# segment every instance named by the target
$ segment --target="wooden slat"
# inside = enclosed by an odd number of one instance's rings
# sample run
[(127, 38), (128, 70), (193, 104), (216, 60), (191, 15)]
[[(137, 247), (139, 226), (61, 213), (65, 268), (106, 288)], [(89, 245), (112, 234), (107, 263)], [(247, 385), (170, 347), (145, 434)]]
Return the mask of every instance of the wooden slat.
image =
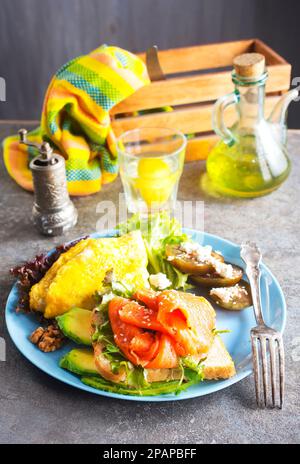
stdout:
[[(193, 106), (168, 112), (164, 112), (154, 113), (142, 116), (128, 117), (115, 119), (112, 124), (114, 130), (117, 136), (128, 130), (143, 127), (166, 127), (181, 131), (186, 134), (211, 131), (212, 129), (211, 121), (212, 117), (212, 104), (202, 104)], [(280, 97), (277, 96), (267, 97), (265, 107), (267, 116)], [(226, 111), (226, 121), (228, 125), (232, 124), (234, 122), (236, 113), (234, 107), (229, 107)]]
[(193, 108), (181, 109), (170, 112), (162, 112), (141, 116), (120, 118), (113, 121), (113, 128), (117, 136), (121, 133), (131, 129), (143, 127), (163, 127), (172, 128), (187, 133), (191, 133), (211, 130), (211, 113), (212, 105), (198, 105)]
[(267, 65), (283, 64), (287, 64), (287, 61), (270, 47), (265, 43), (259, 39), (255, 39), (254, 42), (254, 50), (255, 52), (263, 54), (265, 56)]
[(215, 144), (219, 139), (219, 138), (216, 134), (212, 132), (203, 136), (196, 137), (188, 141), (186, 150), (185, 161), (188, 162), (207, 159), (208, 155)]
[[(138, 111), (144, 109), (158, 108), (164, 106), (176, 106), (193, 103), (212, 101), (233, 90), (233, 86), (230, 72), (221, 72), (216, 73), (180, 78), (175, 78), (153, 83), (140, 89), (132, 95), (114, 107), (111, 114), (117, 114)], [(267, 92), (278, 92), (287, 90), (289, 88), (291, 68), (289, 64), (269, 66), (269, 77), (266, 88)]]
[(279, 64), (268, 67), (268, 79), (266, 83), (266, 93), (270, 93), (279, 91), (282, 92), (288, 91), (290, 87), (291, 71), (291, 65), (288, 63), (284, 64)]
[[(188, 72), (205, 69), (226, 67), (232, 65), (233, 58), (237, 55), (251, 50), (254, 45), (254, 39), (249, 40), (235, 41), (188, 47), (165, 50), (159, 51), (159, 60), (162, 68), (165, 74), (173, 74), (183, 72)], [(137, 55), (145, 61), (145, 53), (141, 53)]]
[(144, 109), (158, 108), (164, 106), (174, 106), (213, 100), (224, 94), (233, 90), (230, 74), (229, 72), (222, 72), (209, 75), (204, 75), (169, 79), (165, 81), (155, 82), (140, 89), (128, 98), (113, 108), (112, 114), (136, 111)]
[[(159, 50), (159, 61), (165, 74), (171, 74), (224, 67), (232, 65), (234, 57), (242, 53), (254, 51), (263, 54), (266, 58), (267, 65), (280, 64), (285, 64), (288, 62), (270, 47), (259, 39), (251, 39), (245, 40), (219, 43), (165, 50)], [(137, 54), (139, 57), (145, 61), (145, 52)]]

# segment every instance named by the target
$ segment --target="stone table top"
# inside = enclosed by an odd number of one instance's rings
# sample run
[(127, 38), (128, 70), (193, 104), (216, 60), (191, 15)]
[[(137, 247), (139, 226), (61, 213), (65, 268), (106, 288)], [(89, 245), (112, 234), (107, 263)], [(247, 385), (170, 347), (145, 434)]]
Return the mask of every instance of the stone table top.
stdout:
[[(299, 305), (300, 284), (298, 278), (300, 267), (299, 229), (300, 225), (300, 184), (299, 180), (300, 164), (300, 131), (291, 131), (289, 135), (289, 146), (293, 167), (290, 177), (281, 188), (269, 196), (251, 200), (221, 200), (204, 197), (199, 187), (199, 175), (206, 168), (202, 162), (194, 162), (186, 165), (180, 183), (179, 200), (204, 200), (204, 227), (206, 231), (239, 243), (246, 239), (255, 240), (261, 247), (264, 254), (264, 261), (279, 280), (286, 297), (288, 313), (285, 335), (286, 357), (286, 393), (285, 406), (282, 411), (270, 410), (264, 411), (256, 409), (253, 377), (249, 377), (226, 389), (201, 398), (182, 401), (161, 403), (139, 403), (106, 398), (75, 389), (51, 378), (35, 367), (19, 353), (9, 338), (4, 321), (4, 308), (13, 280), (8, 273), (9, 268), (62, 242), (96, 230), (97, 222), (101, 216), (98, 203), (103, 200), (110, 200), (117, 204), (121, 185), (119, 179), (103, 188), (98, 195), (73, 199), (79, 211), (79, 224), (64, 237), (48, 238), (40, 236), (32, 226), (30, 218), (33, 198), (31, 194), (21, 189), (8, 175), (1, 159), (0, 182), (0, 225), (0, 292), (1, 304), (0, 335), (6, 341), (6, 362), (0, 361), (0, 443), (7, 443), (174, 443), (295, 443), (300, 441), (300, 403), (299, 393), (300, 357), (300, 326)], [(0, 123), (0, 138), (17, 131), (21, 124)]]

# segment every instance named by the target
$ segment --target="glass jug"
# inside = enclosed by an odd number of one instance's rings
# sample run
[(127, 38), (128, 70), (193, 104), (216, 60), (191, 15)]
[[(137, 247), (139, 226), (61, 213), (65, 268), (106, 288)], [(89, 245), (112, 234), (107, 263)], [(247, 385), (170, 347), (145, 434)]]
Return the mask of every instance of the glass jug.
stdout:
[[(288, 176), (290, 169), (290, 163), (286, 149), (286, 137), (287, 133), (286, 120), (287, 109), (290, 102), (299, 96), (296, 88), (284, 94), (275, 106), (269, 118), (265, 120), (264, 111), (265, 85), (268, 75), (265, 69), (265, 59), (263, 55), (255, 53), (249, 53), (235, 57), (232, 78), (235, 88), (234, 92), (221, 98), (216, 102), (213, 113), (213, 127), (215, 131), (221, 138), (209, 155), (207, 162), (207, 173), (212, 188), (220, 194), (241, 197), (255, 197), (267, 194), (278, 188)], [(230, 128), (226, 127), (224, 120), (224, 110), (231, 105), (235, 105), (237, 116), (237, 122)]]

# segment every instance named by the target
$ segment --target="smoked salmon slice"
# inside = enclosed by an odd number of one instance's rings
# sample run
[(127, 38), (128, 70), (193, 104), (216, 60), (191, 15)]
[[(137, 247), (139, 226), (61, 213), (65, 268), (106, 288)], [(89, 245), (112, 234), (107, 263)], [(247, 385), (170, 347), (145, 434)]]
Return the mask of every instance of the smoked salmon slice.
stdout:
[(127, 359), (135, 365), (139, 365), (148, 368), (150, 364), (154, 368), (163, 368), (168, 366), (175, 367), (178, 365), (177, 355), (172, 340), (168, 336), (156, 331), (151, 331), (126, 322), (119, 317), (125, 307), (129, 308), (134, 307), (135, 311), (139, 306), (140, 310), (145, 308), (135, 302), (119, 297), (114, 297), (109, 304), (109, 318), (114, 336), (115, 342)]
[(145, 288), (135, 291), (137, 292), (133, 295), (134, 299), (145, 304), (146, 306), (147, 307), (152, 309), (158, 311), (158, 304), (157, 297), (158, 293), (151, 289)]
[(120, 319), (119, 314), (119, 310), (130, 301), (126, 299), (121, 297), (115, 297), (110, 301), (109, 306), (109, 318), (114, 335), (114, 339), (116, 344), (124, 354), (129, 361), (136, 365), (142, 365), (142, 361), (139, 357), (139, 354), (133, 351), (130, 345), (132, 341), (137, 337), (143, 333), (143, 331), (135, 326), (125, 323)]
[(158, 309), (157, 320), (176, 342), (176, 350), (179, 356), (183, 356), (207, 353), (213, 341), (214, 335), (213, 330), (215, 326), (215, 312), (213, 308), (205, 298), (186, 293), (173, 290), (166, 290), (157, 295)]
[(164, 333), (168, 333), (162, 325), (158, 322), (157, 317), (158, 313), (158, 309), (155, 309), (141, 305), (135, 301), (131, 301), (123, 306), (119, 311), (119, 315), (121, 320), (126, 323), (131, 324), (137, 327), (144, 328), (150, 330), (159, 331)]
[(157, 369), (164, 368), (174, 368), (178, 367), (178, 358), (173, 340), (167, 335), (161, 333), (158, 352), (156, 356), (152, 361), (147, 364), (147, 368)]
[(173, 290), (166, 290), (160, 293), (145, 289), (136, 293), (135, 297), (141, 302), (148, 303), (150, 307), (140, 304), (136, 301), (115, 296), (109, 303), (109, 317), (114, 336), (115, 342), (127, 359), (135, 365), (156, 369), (163, 368), (172, 368), (178, 366), (178, 357), (193, 355), (205, 355), (209, 350), (213, 342), (214, 336), (213, 330), (215, 326), (215, 310), (205, 298), (186, 293)]

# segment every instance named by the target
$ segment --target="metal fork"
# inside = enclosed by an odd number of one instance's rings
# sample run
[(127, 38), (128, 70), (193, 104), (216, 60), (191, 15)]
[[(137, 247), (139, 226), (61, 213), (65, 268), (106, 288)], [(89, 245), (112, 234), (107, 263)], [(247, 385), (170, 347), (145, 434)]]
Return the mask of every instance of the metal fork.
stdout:
[[(253, 302), (254, 312), (257, 324), (251, 331), (251, 336), (253, 363), (257, 405), (262, 408), (269, 407), (273, 408), (277, 407), (281, 409), (283, 405), (284, 389), (284, 347), (281, 333), (267, 326), (264, 321), (262, 313), (260, 294), (260, 273), (261, 251), (254, 242), (246, 242), (241, 245), (241, 256), (246, 265), (246, 273), (248, 277), (251, 289)], [(271, 384), (271, 396), (270, 393), (270, 382)]]

